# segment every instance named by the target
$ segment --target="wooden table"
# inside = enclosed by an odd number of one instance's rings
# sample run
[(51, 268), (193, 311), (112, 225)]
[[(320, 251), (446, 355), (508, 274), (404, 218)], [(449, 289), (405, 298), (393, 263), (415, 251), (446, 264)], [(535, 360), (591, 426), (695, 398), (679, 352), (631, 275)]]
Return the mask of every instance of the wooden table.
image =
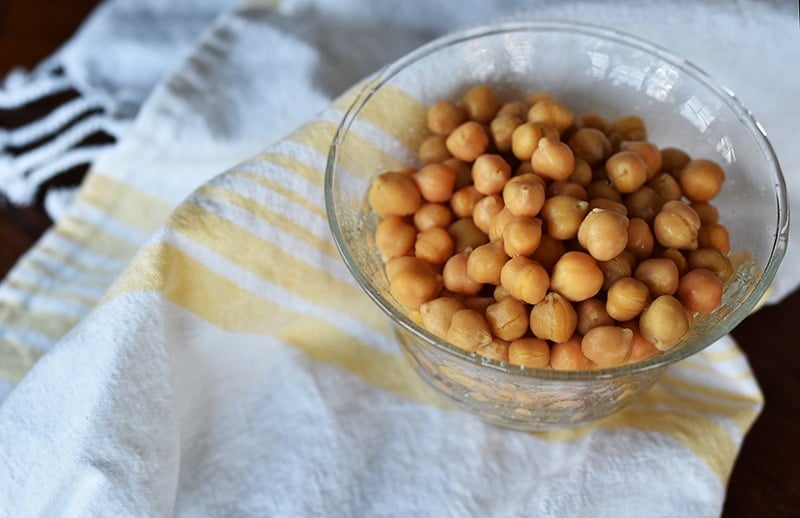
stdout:
[[(766, 308), (749, 318), (736, 329), (734, 335), (747, 354), (766, 398), (765, 409), (746, 438), (729, 483), (723, 516), (744, 517), (800, 516), (800, 456), (797, 452), (800, 439), (800, 353), (797, 349), (800, 340), (794, 330), (793, 319), (800, 317), (800, 290), (779, 305)], [(31, 67), (65, 41), (96, 4), (97, 0), (0, 0), (0, 76), (15, 66)], [(32, 246), (37, 238), (50, 224), (40, 204), (22, 210), (10, 207), (0, 199), (0, 279), (4, 276), (19, 256)]]

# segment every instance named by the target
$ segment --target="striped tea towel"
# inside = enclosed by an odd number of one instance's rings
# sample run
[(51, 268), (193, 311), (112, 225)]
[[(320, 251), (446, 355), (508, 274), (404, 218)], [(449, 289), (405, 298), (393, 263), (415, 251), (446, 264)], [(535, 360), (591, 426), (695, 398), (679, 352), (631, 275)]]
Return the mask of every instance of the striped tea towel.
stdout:
[[(430, 26), (414, 32), (407, 26), (376, 28), (367, 17), (347, 26), (349, 2), (341, 1), (342, 16), (333, 16), (325, 5), (289, 2), (282, 14), (249, 8), (220, 18), (181, 67), (156, 89), (119, 145), (95, 164), (72, 210), (2, 284), (1, 377), (15, 387), (0, 408), (0, 512), (24, 516), (74, 515), (389, 516), (713, 516), (719, 514), (728, 476), (743, 436), (757, 415), (763, 400), (744, 357), (729, 337), (667, 371), (663, 379), (632, 406), (601, 423), (565, 431), (529, 434), (493, 427), (450, 407), (422, 384), (405, 364), (384, 318), (351, 279), (330, 241), (322, 201), (322, 173), (333, 130), (353, 97), (352, 90), (276, 144), (196, 189), (215, 167), (221, 169), (326, 103), (336, 88), (426, 39)], [(796, 59), (797, 50), (779, 37), (794, 30), (792, 18), (773, 8), (758, 11), (770, 29), (750, 26), (750, 8), (708, 11), (678, 3), (687, 10), (647, 36), (702, 60), (736, 48), (738, 60), (759, 56), (758, 41), (786, 59)], [(660, 2), (621, 14), (594, 1), (579, 8), (542, 6), (540, 11), (619, 26), (662, 15)], [(686, 30), (721, 22), (732, 24), (726, 40), (718, 33), (690, 53), (678, 48)], [(799, 78), (772, 62), (750, 60), (765, 69), (739, 85), (782, 74), (786, 85), (800, 86)], [(790, 162), (798, 156), (787, 144), (792, 133), (772, 132), (780, 156)], [(353, 59), (352, 41), (371, 42), (366, 63)], [(394, 91), (394, 101), (421, 112), (412, 92)], [(390, 118), (380, 128), (400, 144), (408, 143)], [(736, 85), (736, 75), (723, 67), (722, 81)], [(363, 133), (366, 144), (374, 146), (374, 135)], [(98, 304), (99, 295), (124, 270)]]

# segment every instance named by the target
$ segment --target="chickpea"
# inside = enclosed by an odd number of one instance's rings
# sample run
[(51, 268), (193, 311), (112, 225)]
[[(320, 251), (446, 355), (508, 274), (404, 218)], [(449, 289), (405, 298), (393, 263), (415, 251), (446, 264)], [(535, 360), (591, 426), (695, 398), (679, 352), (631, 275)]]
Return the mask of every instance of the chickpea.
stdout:
[(627, 363), (633, 363), (644, 360), (658, 353), (658, 349), (652, 344), (643, 338), (640, 331), (638, 321), (632, 320), (621, 324), (620, 325), (625, 328), (630, 329), (633, 333), (631, 353)]
[(451, 157), (441, 163), (451, 168), (456, 173), (456, 181), (454, 187), (454, 191), (469, 185), (472, 184), (471, 165), (455, 158)]
[(646, 164), (638, 154), (630, 151), (620, 151), (611, 156), (605, 163), (605, 170), (608, 177), (612, 184), (619, 192), (626, 193), (631, 193), (636, 191), (643, 186), (647, 179), (647, 175)]
[(584, 355), (599, 367), (604, 368), (616, 367), (627, 362), (631, 354), (633, 342), (633, 330), (614, 326), (599, 326), (590, 330), (581, 341), (581, 349)]
[(551, 101), (555, 98), (549, 93), (544, 91), (538, 91), (532, 93), (528, 95), (524, 98), (524, 102), (526, 105), (526, 113), (528, 108), (528, 107), (532, 106), (537, 103), (541, 101)]
[(419, 260), (419, 262), (411, 263), (405, 263), (405, 267), (394, 272), (394, 275), (390, 277), (390, 291), (400, 304), (411, 310), (417, 310), (424, 303), (436, 298), (440, 293), (442, 286), (442, 278), (425, 261)]
[(446, 228), (451, 224), (453, 215), (449, 207), (441, 204), (433, 203), (426, 203), (420, 207), (413, 217), (414, 224), (419, 231), (423, 231), (435, 227)]
[(432, 163), (424, 166), (412, 175), (420, 193), (425, 200), (431, 202), (446, 202), (450, 200), (456, 180), (456, 173), (446, 165), (439, 163)]
[(658, 173), (649, 181), (647, 185), (654, 190), (662, 201), (681, 200), (682, 194), (680, 186), (673, 176), (667, 173)]
[(548, 188), (547, 191), (548, 196), (554, 196), (563, 194), (568, 195), (580, 200), (588, 201), (588, 195), (585, 188), (579, 184), (567, 181), (553, 181)]
[(678, 343), (688, 330), (689, 326), (689, 320), (686, 312), (680, 302), (670, 295), (660, 295), (644, 311), (639, 320), (640, 332), (644, 339), (651, 343), (660, 351), (668, 350)]
[(585, 128), (593, 128), (605, 133), (607, 129), (608, 125), (607, 121), (599, 115), (592, 113), (584, 113), (579, 118), (579, 126)]
[(488, 234), (493, 219), (504, 207), (503, 201), (501, 196), (496, 194), (485, 197), (476, 202), (473, 211), (472, 216), (476, 226), (483, 232)]
[(651, 230), (647, 222), (640, 218), (631, 218), (627, 231), (628, 235), (626, 249), (632, 252), (638, 262), (651, 256), (654, 248), (654, 238)]
[(594, 258), (584, 252), (572, 251), (564, 254), (554, 265), (550, 283), (550, 289), (562, 295), (568, 300), (578, 302), (592, 297), (598, 293), (602, 287), (604, 279), (603, 273)]
[(611, 260), (625, 250), (628, 240), (628, 230), (629, 222), (628, 218), (614, 211), (599, 209), (594, 209), (588, 213), (579, 227), (577, 237), (580, 245), (588, 251), (595, 260), (602, 261)]
[(541, 127), (533, 123), (528, 122), (520, 125), (515, 128), (512, 133), (511, 146), (511, 150), (514, 156), (520, 160), (529, 161), (534, 152), (537, 148), (539, 140), (543, 137), (543, 131)]
[(384, 262), (400, 256), (409, 255), (414, 246), (417, 232), (414, 226), (410, 225), (401, 216), (389, 216), (381, 221), (376, 227), (375, 242)]
[(465, 308), (473, 310), (481, 314), (481, 315), (485, 315), (486, 309), (492, 304), (496, 302), (492, 297), (478, 295), (474, 296), (465, 297), (462, 301), (465, 307)]
[(593, 200), (598, 198), (605, 199), (616, 202), (622, 202), (622, 198), (619, 192), (614, 187), (603, 181), (594, 181), (590, 182), (586, 189), (590, 200)]
[(576, 304), (577, 324), (576, 329), (579, 334), (584, 335), (590, 330), (596, 327), (606, 325), (614, 325), (614, 319), (610, 316), (606, 310), (606, 304), (601, 300), (597, 298), (590, 298)]
[(547, 227), (547, 233), (554, 238), (564, 240), (573, 238), (577, 236), (581, 224), (588, 210), (588, 203), (577, 199), (567, 195), (557, 195), (549, 198), (545, 201), (541, 211), (541, 216)]
[(691, 159), (687, 153), (677, 148), (665, 148), (661, 150), (662, 162), (662, 170), (674, 175), (682, 170)]
[(646, 166), (646, 175), (648, 180), (652, 179), (662, 168), (662, 158), (661, 153), (657, 146), (647, 141), (624, 141), (620, 143), (620, 149), (624, 151), (628, 151), (636, 153), (642, 159)]
[(518, 216), (537, 216), (541, 210), (545, 200), (545, 192), (544, 183), (534, 174), (527, 175), (516, 176), (507, 182), (503, 190), (503, 198), (506, 206), (513, 215)]
[(557, 180), (565, 180), (569, 178), (574, 170), (575, 163), (574, 156), (571, 149), (565, 144), (556, 139), (552, 139), (547, 137), (544, 137), (539, 140), (537, 148), (531, 156), (531, 163), (535, 173), (548, 179)]
[(519, 255), (530, 255), (537, 249), (541, 241), (542, 233), (542, 221), (537, 218), (533, 218), (525, 216), (516, 216), (504, 227), (502, 235), (502, 240), (505, 252), (510, 258)]
[(626, 196), (624, 203), (627, 209), (630, 217), (638, 217), (644, 220), (650, 224), (663, 206), (664, 202), (653, 188), (648, 186), (644, 186), (633, 193)]
[(525, 102), (521, 101), (514, 101), (502, 104), (500, 108), (497, 113), (496, 117), (505, 116), (511, 116), (516, 117), (520, 119), (526, 119), (527, 116), (528, 106)]
[(501, 269), (508, 259), (503, 249), (503, 245), (501, 241), (495, 241), (478, 247), (469, 255), (467, 263), (467, 274), (469, 278), (476, 282), (483, 283), (500, 284), (501, 276)]
[(493, 219), (490, 224), (489, 232), (488, 236), (491, 242), (501, 240), (506, 226), (514, 217), (506, 205)]
[[(484, 128), (479, 123), (472, 121), (463, 123), (459, 126), (447, 137), (445, 142), (446, 148), (453, 157), (466, 162), (472, 162), (479, 156), (485, 152), (489, 144), (489, 138)], [(447, 157), (439, 161), (447, 160)]]
[(450, 205), (453, 212), (458, 218), (465, 218), (472, 217), (475, 205), (485, 196), (481, 193), (472, 185), (464, 187), (454, 193), (450, 200)]
[(508, 357), (510, 363), (529, 368), (544, 368), (548, 366), (550, 362), (550, 347), (546, 341), (538, 338), (522, 338), (513, 341), (509, 344)]
[(531, 175), (541, 180), (544, 186), (544, 180), (540, 177), (535, 174), (531, 165), (530, 160), (521, 161), (514, 173), (514, 177), (527, 175)]
[(481, 290), (484, 284), (473, 281), (467, 274), (467, 269), (468, 253), (464, 252), (454, 254), (448, 259), (444, 266), (442, 274), (444, 287), (448, 290), (454, 293), (469, 296), (478, 294)]
[(719, 223), (719, 213), (716, 207), (707, 202), (693, 202), (689, 205), (697, 214), (701, 222), (701, 225), (714, 224)]
[(661, 257), (672, 260), (675, 264), (677, 268), (680, 275), (685, 274), (688, 270), (688, 263), (686, 258), (681, 251), (674, 248), (669, 248), (662, 251)]
[(588, 370), (592, 365), (592, 361), (583, 354), (581, 346), (581, 338), (577, 336), (573, 336), (567, 341), (553, 344), (550, 353), (550, 365), (555, 370), (567, 371)]
[(388, 261), (385, 266), (388, 280), (392, 282), (397, 275), (399, 273), (406, 270), (421, 269), (428, 269), (433, 271), (432, 266), (424, 260), (411, 256), (400, 256)]
[(520, 117), (509, 115), (499, 115), (493, 119), (490, 125), (490, 132), (495, 146), (499, 151), (504, 152), (511, 151), (512, 141), (512, 135), (514, 130), (524, 122)]
[(679, 299), (687, 309), (701, 313), (710, 313), (720, 305), (722, 299), (723, 289), (723, 281), (714, 273), (703, 268), (699, 268), (690, 271), (680, 279), (677, 295)]
[(574, 121), (574, 115), (566, 107), (554, 100), (541, 100), (532, 105), (528, 112), (527, 118), (529, 122), (537, 122), (549, 125), (560, 132), (564, 131), (572, 125)]
[(500, 104), (491, 88), (487, 85), (476, 85), (467, 90), (462, 97), (462, 104), (469, 119), (481, 123), (487, 123), (492, 120), (500, 107)]
[(608, 157), (611, 153), (611, 145), (606, 136), (602, 131), (591, 128), (580, 128), (568, 139), (568, 144), (575, 156), (584, 160), (590, 166), (594, 166), (600, 163)]
[(538, 304), (544, 299), (551, 280), (544, 268), (537, 262), (522, 256), (516, 256), (506, 262), (501, 271), (501, 285), (515, 298), (529, 304)]
[(478, 192), (487, 195), (496, 194), (502, 192), (503, 188), (511, 177), (511, 167), (500, 155), (490, 154), (484, 154), (476, 158), (472, 168), (472, 175), (475, 187)]
[(678, 179), (684, 195), (693, 202), (706, 202), (714, 198), (719, 192), (725, 177), (724, 170), (716, 163), (712, 161), (703, 159), (696, 159), (689, 162), (681, 171)]
[(729, 259), (719, 251), (713, 248), (698, 248), (687, 253), (687, 261), (689, 270), (704, 268), (714, 272), (724, 283), (733, 275), (733, 268)]
[(508, 297), (512, 296), (509, 291), (501, 285), (497, 285), (493, 292), (493, 297), (495, 301), (499, 302)]
[(454, 252), (461, 252), (467, 250), (473, 250), (484, 244), (489, 242), (489, 237), (476, 226), (471, 218), (460, 218), (449, 226), (448, 232), (453, 239), (454, 245)]
[(640, 315), (650, 300), (649, 288), (643, 282), (631, 277), (625, 277), (612, 284), (607, 293), (606, 309), (610, 317), (616, 320), (623, 321), (630, 320)]
[(485, 316), (493, 335), (504, 340), (511, 341), (522, 337), (526, 333), (529, 324), (528, 319), (528, 311), (523, 303), (513, 297), (507, 297), (500, 301), (490, 305), (487, 307)]
[(577, 323), (577, 315), (571, 303), (559, 293), (549, 292), (541, 302), (533, 306), (530, 316), (530, 329), (536, 337), (545, 340), (551, 340), (555, 342), (565, 342), (574, 334)]
[(679, 279), (679, 273), (676, 265), (672, 260), (664, 258), (651, 258), (643, 261), (637, 266), (634, 275), (635, 278), (645, 284), (653, 297), (667, 294), (669, 295), (674, 294), (678, 287)]
[(444, 100), (436, 103), (429, 108), (427, 114), (427, 121), (428, 127), (433, 133), (444, 136), (448, 135), (457, 127), (461, 124), (467, 121), (467, 114), (453, 102)]
[(415, 256), (425, 260), (435, 265), (439, 264), (443, 264), (452, 256), (454, 243), (451, 237), (446, 230), (438, 227), (434, 227), (418, 234), (415, 245)]
[(439, 163), (451, 158), (452, 156), (446, 145), (445, 137), (440, 135), (433, 135), (422, 141), (418, 150), (418, 155), (421, 161), (426, 164), (431, 163)]
[(700, 219), (690, 206), (679, 201), (667, 201), (656, 215), (653, 224), (653, 229), (656, 239), (662, 246), (680, 249), (695, 249), (698, 245), (698, 234), (700, 226)]
[(647, 139), (646, 129), (643, 120), (637, 116), (630, 115), (621, 117), (614, 121), (609, 129), (609, 138), (613, 146), (617, 145), (623, 141), (631, 140), (636, 141), (642, 141)]
[(705, 224), (701, 226), (698, 232), (698, 246), (704, 248), (713, 248), (718, 250), (724, 254), (730, 253), (730, 238), (727, 230), (723, 225), (716, 223), (711, 224)]
[(421, 305), (419, 309), (421, 316), (422, 324), (428, 331), (441, 338), (446, 338), (447, 332), (451, 324), (452, 318), (455, 313), (463, 308), (463, 304), (459, 301), (453, 298), (447, 297), (439, 297)]
[(624, 216), (627, 216), (627, 209), (623, 203), (617, 202), (604, 198), (596, 198), (589, 200), (589, 210), (598, 209), (602, 209), (616, 212)]
[(614, 258), (608, 261), (602, 261), (598, 262), (598, 266), (603, 274), (604, 278), (602, 289), (608, 290), (613, 283), (622, 278), (632, 276), (636, 261), (631, 251), (625, 250)]
[(490, 344), (479, 347), (476, 351), (477, 353), (486, 358), (500, 362), (509, 362), (509, 343), (506, 341), (495, 337)]
[(585, 188), (592, 182), (592, 170), (586, 161), (578, 157), (575, 157), (575, 164), (573, 173), (568, 179), (568, 181), (579, 184)]
[(403, 216), (413, 214), (422, 205), (422, 198), (414, 181), (409, 175), (398, 172), (386, 172), (373, 179), (368, 195), (369, 204), (378, 215), (385, 217), (394, 215)]
[(455, 312), (452, 317), (446, 336), (447, 341), (467, 351), (473, 351), (492, 342), (492, 336), (485, 318), (479, 312), (469, 309), (462, 309)]
[(558, 260), (566, 251), (564, 244), (559, 240), (547, 234), (543, 234), (538, 247), (529, 257), (541, 265), (548, 271), (552, 271), (553, 267)]

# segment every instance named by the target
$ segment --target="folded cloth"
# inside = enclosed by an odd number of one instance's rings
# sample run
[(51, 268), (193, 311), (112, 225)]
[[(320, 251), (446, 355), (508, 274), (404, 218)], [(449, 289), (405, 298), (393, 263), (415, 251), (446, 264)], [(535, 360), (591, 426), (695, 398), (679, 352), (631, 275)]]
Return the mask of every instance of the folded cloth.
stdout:
[[(719, 514), (726, 482), (741, 441), (762, 405), (760, 392), (744, 357), (729, 337), (672, 368), (654, 388), (625, 411), (597, 424), (560, 432), (527, 434), (494, 427), (453, 409), (423, 386), (405, 364), (383, 317), (355, 285), (332, 247), (322, 206), (322, 171), (335, 124), (353, 98), (350, 92), (280, 142), (197, 189), (143, 247), (97, 306), (96, 298), (173, 206), (216, 170), (227, 167), (324, 105), (338, 88), (428, 38), (433, 25), (411, 32), (398, 11), (395, 24), (378, 29), (367, 16), (345, 25), (351, 4), (342, 0), (340, 16), (332, 16), (326, 3), (286, 5), (286, 15), (250, 9), (223, 16), (179, 69), (161, 84), (142, 108), (135, 125), (115, 149), (96, 164), (69, 215), (18, 266), (0, 290), (6, 304), (0, 346), (5, 361), (0, 374), (13, 384), (45, 350), (49, 350), (0, 407), (0, 510), (19, 515), (232, 515), (457, 516), (488, 515), (711, 516)], [(779, 75), (788, 93), (800, 86), (798, 72), (782, 65), (798, 61), (793, 14), (768, 3), (739, 2), (735, 8), (645, 3), (621, 12), (597, 2), (566, 6), (541, 4), (537, 15), (586, 19), (642, 34), (692, 58), (737, 90), (762, 119), (786, 130), (781, 111), (757, 110), (782, 105), (754, 94)], [(798, 156), (783, 131), (771, 132), (779, 157), (791, 163)], [(440, 5), (420, 6), (419, 20), (439, 19)], [(403, 137), (389, 118), (381, 127), (402, 145)], [(740, 59), (758, 70), (744, 78), (736, 73)], [(352, 59), (353, 44), (365, 49), (366, 62)], [(376, 2), (374, 12), (393, 16), (385, 3)], [(414, 92), (401, 92), (406, 106), (414, 107)], [(785, 293), (798, 284), (784, 273)], [(59, 444), (58, 455), (49, 455), (49, 444)], [(701, 33), (700, 25), (726, 31)], [(684, 35), (700, 34), (694, 47)], [(775, 59), (759, 59), (767, 48)]]

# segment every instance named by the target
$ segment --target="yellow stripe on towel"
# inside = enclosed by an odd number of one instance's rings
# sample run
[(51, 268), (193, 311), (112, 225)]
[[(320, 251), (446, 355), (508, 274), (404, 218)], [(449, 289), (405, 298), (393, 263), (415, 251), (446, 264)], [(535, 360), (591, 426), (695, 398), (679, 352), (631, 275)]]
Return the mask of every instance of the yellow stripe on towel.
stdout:
[(45, 353), (40, 350), (10, 339), (0, 337), (0, 366), (0, 378), (11, 384), (17, 384), (41, 357)]
[(84, 202), (92, 205), (102, 210), (111, 217), (144, 233), (150, 233), (160, 226), (166, 219), (173, 208), (170, 204), (152, 195), (148, 194), (109, 176), (93, 171), (81, 187), (78, 195), (77, 202)]

